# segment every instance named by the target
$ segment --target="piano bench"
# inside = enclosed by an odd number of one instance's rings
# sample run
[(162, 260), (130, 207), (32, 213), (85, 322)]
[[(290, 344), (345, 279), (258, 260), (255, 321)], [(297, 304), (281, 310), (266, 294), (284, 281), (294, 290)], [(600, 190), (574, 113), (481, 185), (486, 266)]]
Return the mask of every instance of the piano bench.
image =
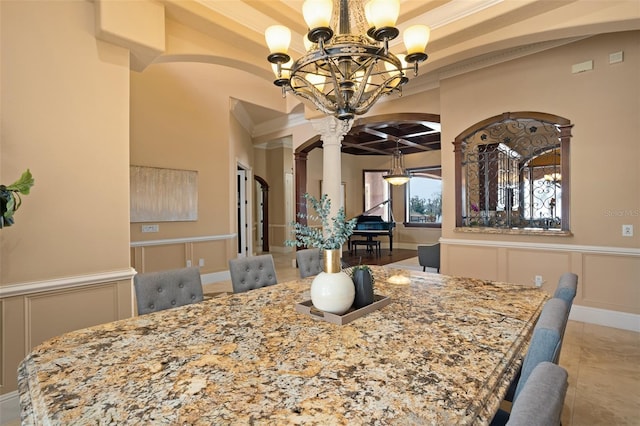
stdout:
[(380, 257), (381, 251), (381, 244), (379, 240), (355, 240), (350, 242), (353, 255), (357, 255), (357, 246), (360, 245), (366, 246), (367, 253), (374, 253), (374, 249), (376, 255)]

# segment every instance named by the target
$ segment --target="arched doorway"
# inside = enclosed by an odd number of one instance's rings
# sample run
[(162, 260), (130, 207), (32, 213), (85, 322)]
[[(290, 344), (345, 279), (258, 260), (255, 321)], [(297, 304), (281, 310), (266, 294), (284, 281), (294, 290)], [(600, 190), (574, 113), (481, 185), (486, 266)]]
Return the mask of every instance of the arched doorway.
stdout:
[[(353, 155), (382, 155), (391, 157), (399, 145), (403, 155), (441, 149), (440, 116), (436, 114), (420, 113), (393, 113), (356, 119), (349, 133), (343, 137), (341, 152)], [(297, 147), (294, 153), (295, 169), (295, 184), (296, 216), (301, 223), (306, 220), (300, 218), (299, 213), (306, 215), (306, 202), (304, 195), (307, 191), (307, 159), (308, 153), (317, 148), (322, 148), (322, 141), (318, 134)]]

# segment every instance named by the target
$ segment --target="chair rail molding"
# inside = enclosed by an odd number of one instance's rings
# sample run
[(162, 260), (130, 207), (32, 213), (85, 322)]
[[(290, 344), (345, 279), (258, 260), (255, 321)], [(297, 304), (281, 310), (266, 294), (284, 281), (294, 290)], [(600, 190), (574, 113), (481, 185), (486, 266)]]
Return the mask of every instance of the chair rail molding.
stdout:
[(445, 238), (440, 238), (439, 241), (444, 244), (452, 245), (475, 246), (491, 247), (512, 248), (519, 248), (536, 249), (550, 251), (563, 251), (587, 253), (615, 254), (629, 256), (636, 256), (640, 257), (640, 248), (611, 247), (605, 246), (576, 245), (566, 244), (535, 243), (481, 240), (469, 240)]
[(127, 268), (121, 270), (75, 276), (38, 281), (29, 282), (0, 286), (0, 298), (18, 296), (55, 290), (65, 289), (88, 286), (109, 282), (129, 280), (137, 273), (133, 268)]
[(174, 244), (180, 244), (198, 242), (215, 241), (232, 239), (237, 237), (236, 232), (231, 234), (227, 234), (207, 236), (193, 237), (189, 237), (169, 239), (148, 240), (142, 241), (133, 241), (130, 243), (130, 247), (140, 247), (161, 245)]

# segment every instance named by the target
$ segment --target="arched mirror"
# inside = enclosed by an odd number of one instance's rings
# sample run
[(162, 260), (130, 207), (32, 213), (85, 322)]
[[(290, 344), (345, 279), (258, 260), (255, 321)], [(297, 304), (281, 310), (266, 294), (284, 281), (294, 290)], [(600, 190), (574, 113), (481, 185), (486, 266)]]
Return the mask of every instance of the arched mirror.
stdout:
[(569, 231), (569, 148), (571, 124), (564, 118), (541, 113), (506, 113), (481, 122), (461, 134), (454, 142), (456, 155), (456, 211), (457, 215), (456, 226), (460, 228), (484, 228), (508, 230), (547, 231)]

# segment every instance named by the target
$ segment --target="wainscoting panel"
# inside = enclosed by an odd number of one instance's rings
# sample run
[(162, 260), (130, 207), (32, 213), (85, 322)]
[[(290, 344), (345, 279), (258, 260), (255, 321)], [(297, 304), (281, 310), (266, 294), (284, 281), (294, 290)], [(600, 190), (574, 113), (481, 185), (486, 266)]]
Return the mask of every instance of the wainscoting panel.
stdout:
[(105, 284), (84, 288), (27, 296), (25, 300), (26, 326), (26, 351), (47, 340), (71, 330), (75, 330), (113, 321), (118, 320), (118, 283), (105, 283)]
[(449, 273), (445, 271), (455, 271), (454, 275), (458, 276), (471, 277), (490, 280), (495, 280), (499, 279), (498, 262), (498, 247), (492, 247), (456, 246), (449, 246), (447, 249), (446, 264), (448, 268), (441, 273)]
[(0, 390), (4, 381), (4, 376), (5, 378), (4, 369), (5, 364), (4, 359), (4, 341), (5, 343), (4, 334), (4, 324), (6, 324), (6, 320), (4, 316), (4, 300), (0, 299), (0, 341)]
[(72, 331), (133, 316), (133, 295), (131, 281), (134, 272), (130, 267), (123, 270), (53, 279), (53, 280), (17, 284), (0, 288), (0, 376), (0, 396), (17, 390), (17, 367), (24, 357), (37, 345), (55, 336)]
[[(219, 235), (185, 238), (180, 238), (159, 240), (139, 241), (131, 243), (131, 251), (132, 267), (139, 273), (152, 272), (183, 268), (189, 264), (200, 268), (201, 275), (222, 272), (228, 272), (227, 254), (230, 249), (230, 243), (238, 236), (234, 234), (227, 234)], [(202, 258), (204, 265), (199, 265)]]
[(582, 289), (581, 293), (583, 304), (607, 309), (638, 313), (638, 305), (640, 301), (640, 258), (632, 256), (623, 256), (608, 254), (589, 253), (583, 256), (582, 281)]
[(194, 266), (198, 266), (201, 258), (204, 262), (204, 265), (200, 267), (201, 274), (224, 271), (228, 270), (228, 262), (225, 255), (226, 251), (227, 241), (207, 241), (203, 242), (197, 242), (191, 243), (192, 247), (192, 261)]
[(544, 283), (542, 288), (550, 294), (554, 292), (560, 275), (565, 272), (571, 272), (579, 275), (578, 289), (574, 304), (587, 308), (596, 308), (582, 312), (593, 312), (600, 310), (619, 313), (621, 320), (617, 319), (611, 323), (626, 329), (638, 330), (640, 323), (626, 324), (624, 318), (636, 318), (640, 312), (640, 248), (628, 248), (503, 241), (449, 239), (441, 238), (444, 274), (503, 280), (528, 285), (534, 285), (533, 279), (537, 275), (542, 275)]
[(187, 253), (188, 245), (179, 243), (162, 245), (141, 247), (141, 259), (136, 258), (136, 262), (133, 266), (139, 273), (146, 272), (153, 272), (187, 267), (186, 260), (191, 256)]
[(535, 285), (534, 279), (537, 275), (542, 276), (543, 282), (542, 289), (550, 293), (554, 292), (558, 282), (559, 277), (564, 273), (572, 270), (571, 257), (568, 252), (564, 252), (518, 249), (507, 249), (507, 274), (506, 281), (526, 285)]

